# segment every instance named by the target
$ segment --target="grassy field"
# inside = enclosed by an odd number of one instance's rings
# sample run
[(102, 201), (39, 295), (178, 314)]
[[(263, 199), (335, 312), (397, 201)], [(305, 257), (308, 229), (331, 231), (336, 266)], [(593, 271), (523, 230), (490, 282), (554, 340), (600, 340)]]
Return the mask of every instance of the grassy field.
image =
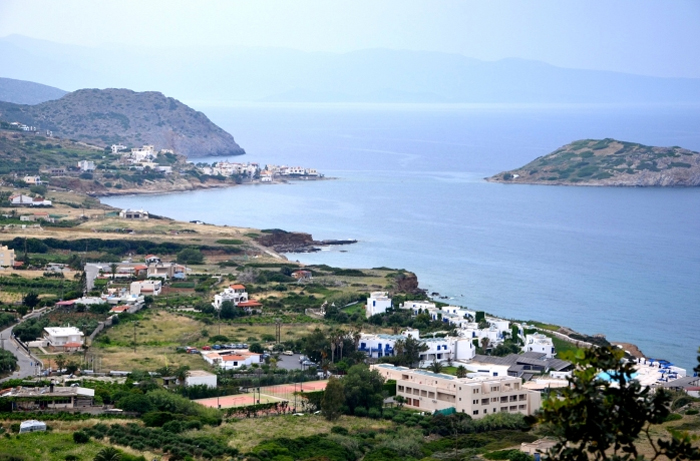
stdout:
[[(211, 343), (210, 337), (220, 334), (226, 336), (230, 342), (260, 342), (263, 335), (274, 335), (275, 325), (244, 325), (236, 324), (208, 325), (181, 314), (159, 309), (143, 311), (138, 322), (125, 322), (108, 329), (103, 335), (109, 338), (110, 344), (106, 345), (99, 343), (89, 351), (100, 359), (102, 370), (156, 369), (165, 366), (179, 366), (186, 365), (193, 369), (209, 369), (209, 364), (204, 361), (199, 354), (185, 354), (174, 351), (179, 346), (192, 346), (199, 347)], [(281, 331), (282, 339), (295, 339), (311, 332), (318, 326), (324, 326), (316, 324), (305, 325), (283, 325)], [(136, 334), (136, 352), (133, 346), (134, 331)]]
[(342, 416), (339, 420), (332, 423), (326, 420), (320, 415), (313, 415), (295, 416), (288, 415), (264, 418), (255, 418), (235, 420), (224, 424), (219, 428), (206, 429), (216, 431), (229, 438), (229, 445), (238, 449), (242, 452), (246, 452), (266, 439), (284, 437), (293, 438), (329, 433), (332, 426), (341, 426), (351, 431), (359, 429), (382, 429), (394, 426), (391, 422), (383, 420), (374, 420), (349, 416)]

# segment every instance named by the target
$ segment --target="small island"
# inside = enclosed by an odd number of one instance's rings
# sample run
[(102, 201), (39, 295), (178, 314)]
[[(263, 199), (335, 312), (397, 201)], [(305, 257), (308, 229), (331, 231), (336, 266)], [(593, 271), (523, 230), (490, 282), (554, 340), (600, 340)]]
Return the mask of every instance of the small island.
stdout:
[(518, 169), (502, 172), (485, 180), (492, 182), (519, 184), (569, 185), (586, 186), (670, 187), (693, 187), (700, 186), (700, 153), (676, 146), (670, 147), (658, 147), (606, 138), (601, 140), (589, 139), (579, 140), (566, 145), (547, 155), (540, 157)]

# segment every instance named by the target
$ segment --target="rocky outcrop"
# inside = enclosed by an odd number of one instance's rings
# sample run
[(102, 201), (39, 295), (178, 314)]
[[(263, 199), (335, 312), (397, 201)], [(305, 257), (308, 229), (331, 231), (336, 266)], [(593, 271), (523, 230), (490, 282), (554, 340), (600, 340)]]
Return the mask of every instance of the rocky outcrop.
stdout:
[(510, 184), (535, 184), (558, 185), (642, 187), (700, 187), (700, 153), (679, 147), (656, 147), (606, 138), (602, 140), (580, 140), (564, 146), (549, 154), (539, 158), (518, 169), (500, 173), (487, 179), (488, 181)]
[(70, 93), (59, 99), (32, 105), (22, 105), (0, 102), (0, 119), (12, 122), (17, 121), (37, 128), (41, 131), (52, 130), (55, 136), (106, 146), (117, 143), (132, 147), (150, 144), (157, 149), (169, 149), (190, 157), (224, 155), (239, 155), (245, 153), (231, 135), (213, 123), (203, 114), (174, 99), (157, 92), (136, 92), (125, 89), (84, 89)]
[(320, 251), (320, 246), (341, 245), (356, 243), (356, 240), (326, 240), (318, 241), (314, 240), (311, 234), (295, 232), (289, 232), (279, 229), (263, 230), (263, 235), (257, 238), (257, 242), (279, 253), (306, 253)]

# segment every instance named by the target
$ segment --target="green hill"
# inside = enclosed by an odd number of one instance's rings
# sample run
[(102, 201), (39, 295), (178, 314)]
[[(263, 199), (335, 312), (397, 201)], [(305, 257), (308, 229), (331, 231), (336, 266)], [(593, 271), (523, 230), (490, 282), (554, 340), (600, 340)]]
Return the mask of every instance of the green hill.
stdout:
[(581, 185), (588, 186), (700, 186), (700, 153), (677, 147), (656, 147), (606, 138), (602, 140), (585, 139), (570, 143), (545, 156), (540, 157), (520, 168), (500, 173), (487, 179), (488, 181), (515, 184)]
[(125, 89), (83, 89), (68, 94), (61, 98), (34, 105), (21, 105), (0, 101), (0, 119), (12, 122), (18, 122), (35, 127), (41, 132), (51, 130), (54, 136), (104, 146), (119, 144), (134, 147), (149, 144), (157, 149), (169, 149), (191, 157), (215, 155), (237, 155), (245, 153), (231, 135), (210, 121), (203, 113), (196, 111), (175, 99), (167, 97), (158, 92), (136, 92)]

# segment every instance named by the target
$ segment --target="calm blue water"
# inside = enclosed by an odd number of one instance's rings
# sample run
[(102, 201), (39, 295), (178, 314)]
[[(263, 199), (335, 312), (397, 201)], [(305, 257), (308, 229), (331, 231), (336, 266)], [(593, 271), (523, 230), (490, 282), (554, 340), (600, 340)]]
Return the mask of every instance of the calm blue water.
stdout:
[(266, 185), (148, 197), (110, 197), (104, 201), (118, 207), (143, 207), (149, 211), (179, 219), (262, 228), (276, 227), (312, 233), (316, 238), (359, 238), (359, 244), (316, 254), (290, 255), (290, 259), (348, 267), (401, 267), (417, 272), (422, 287), (455, 298), (450, 301), (508, 318), (541, 320), (567, 326), (588, 334), (603, 333), (610, 339), (635, 343), (649, 356), (666, 359), (691, 369), (700, 339), (700, 189), (638, 189), (500, 185), (483, 182), (483, 177), (521, 165), (575, 139), (609, 137), (655, 145), (678, 145), (700, 151), (700, 107), (626, 107), (390, 106), (252, 105), (232, 107), (197, 107), (234, 136), (249, 154), (239, 160), (315, 167), (338, 180), (284, 185)]

